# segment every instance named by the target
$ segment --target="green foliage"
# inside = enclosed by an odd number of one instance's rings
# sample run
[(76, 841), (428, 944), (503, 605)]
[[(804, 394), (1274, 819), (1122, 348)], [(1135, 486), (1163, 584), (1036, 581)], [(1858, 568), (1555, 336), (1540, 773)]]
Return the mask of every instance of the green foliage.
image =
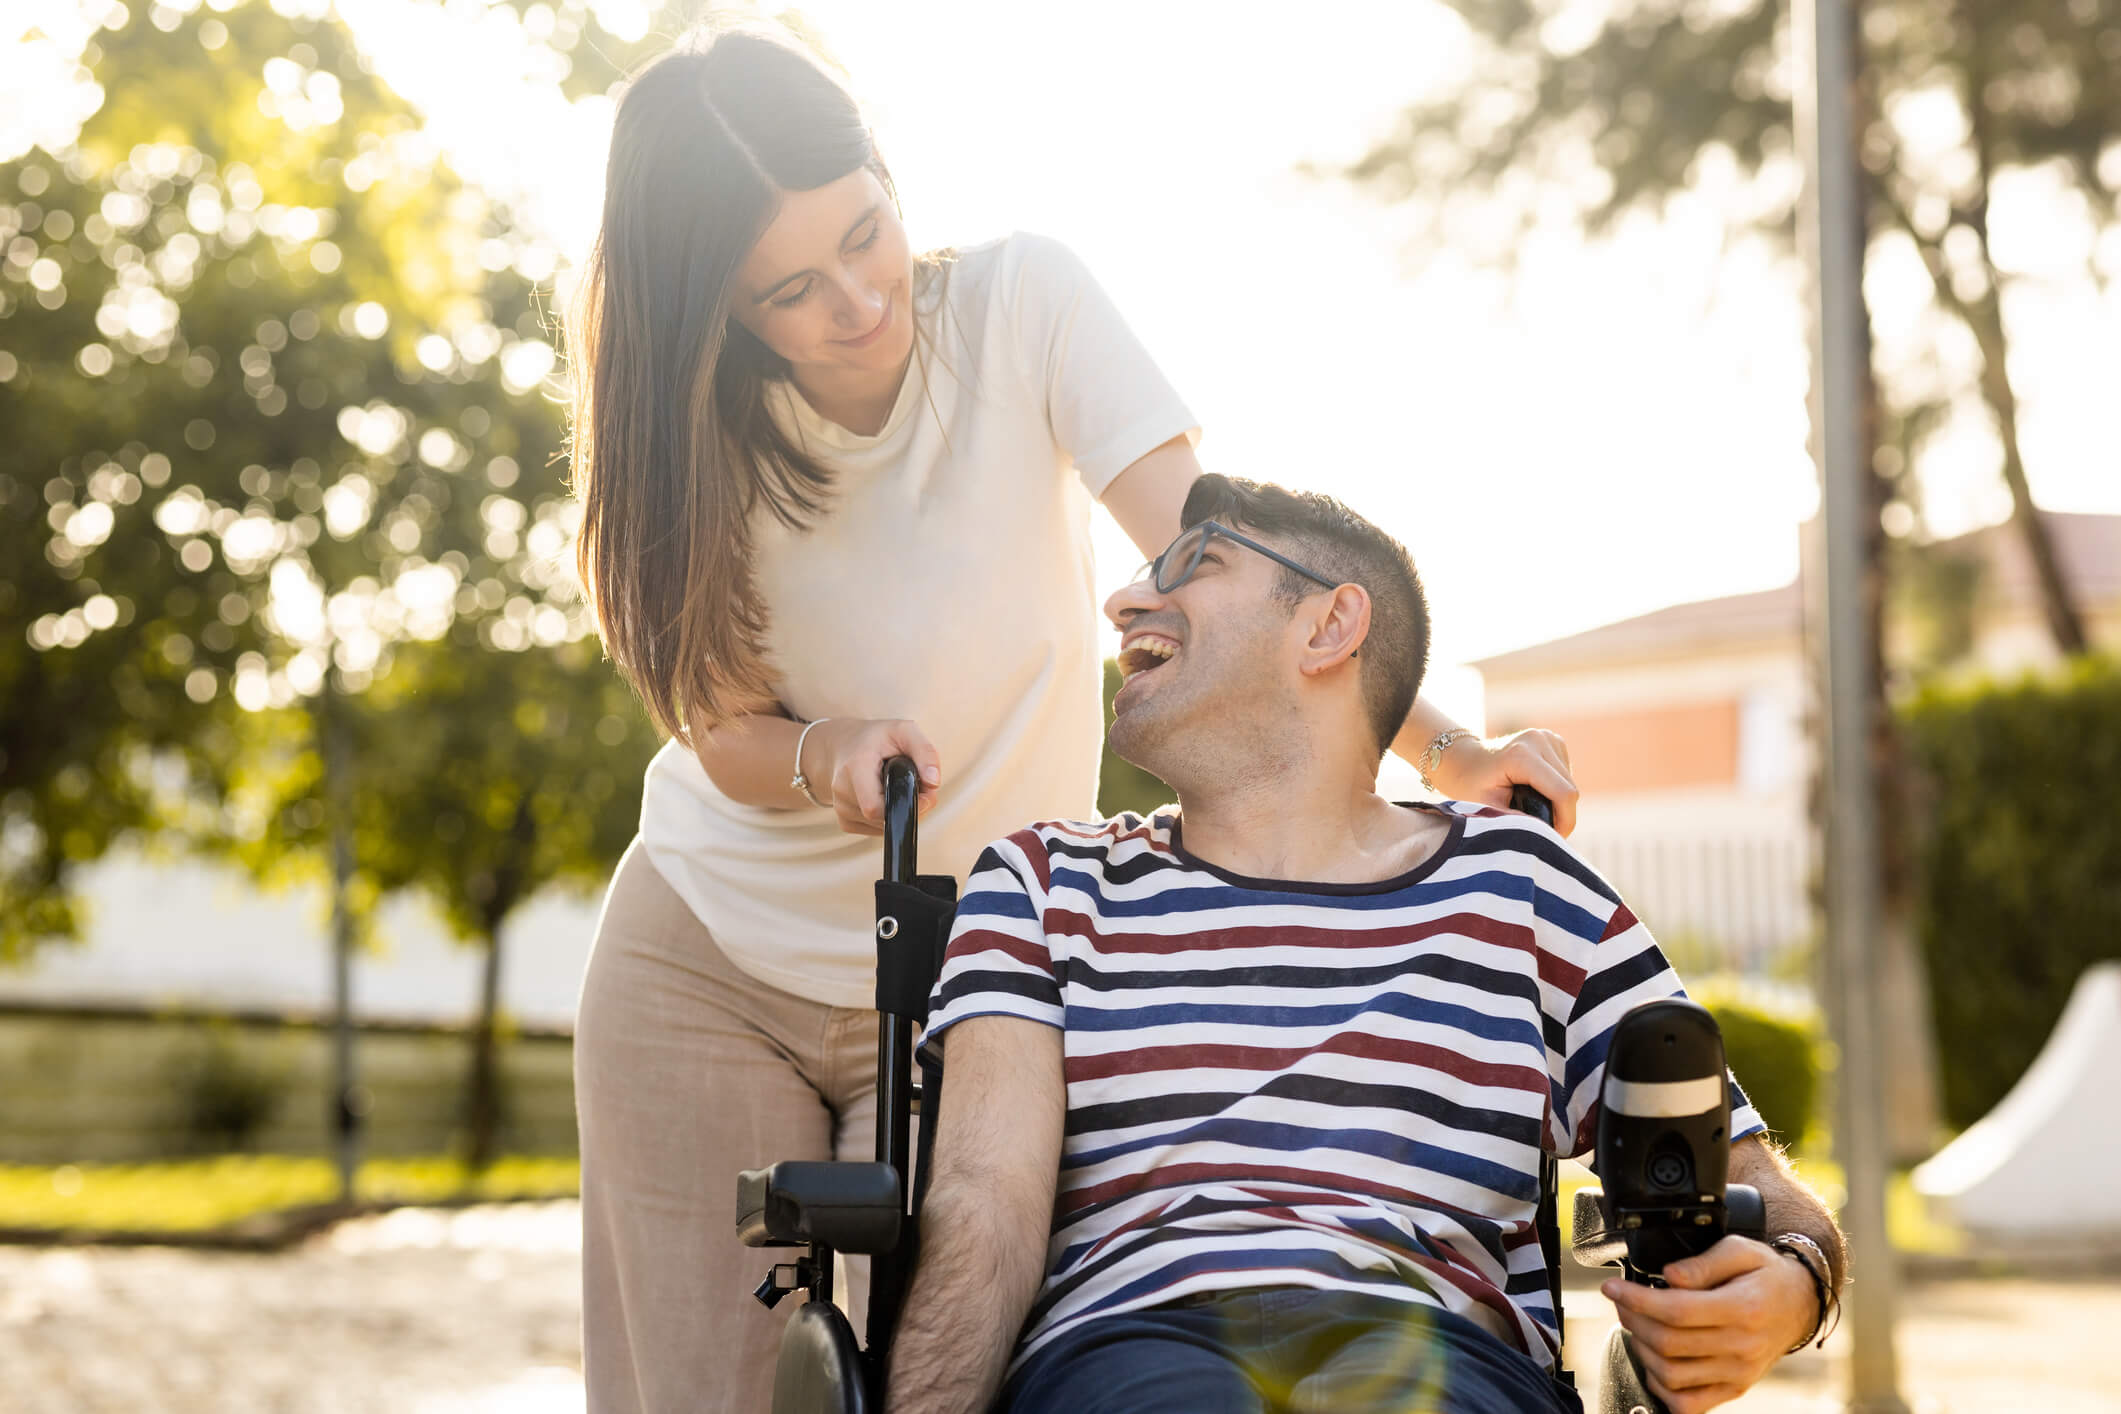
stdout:
[(1711, 989), (1696, 997), (1715, 1017), (1723, 1036), (1727, 1063), (1757, 1110), (1782, 1142), (1792, 1147), (1801, 1144), (1811, 1130), (1818, 1110), (1823, 1032), (1817, 1015), (1793, 1015), (1751, 1004), (1736, 993)]
[[(1791, 47), (1789, 7), (1754, 0), (1708, 9), (1664, 2), (1615, 7), (1596, 18), (1562, 0), (1443, 0), (1471, 32), (1476, 54), (1453, 90), (1406, 110), (1397, 129), (1348, 171), (1390, 198), (1442, 199), (1454, 191), (1501, 193), (1529, 208), (1560, 195), (1594, 230), (1688, 189), (1716, 162), (1753, 175), (1795, 154), (1786, 58)], [(1877, 111), (1890, 115), (1899, 101), (1918, 94), (1954, 109), (1960, 152), (1983, 144), (1992, 168), (2051, 163), (2101, 211), (2113, 211), (2112, 173), (2100, 171), (2100, 156), (2121, 122), (2121, 7), (2115, 0), (2016, 0), (1988, 6), (1946, 8), (1893, 0), (1861, 8), (1865, 75)], [(1972, 164), (1912, 156), (1890, 117), (1874, 120), (1864, 139), (1877, 209), (1872, 229), (1897, 227), (1903, 206), (1932, 206), (1913, 222), (1923, 240), (1984, 219)], [(1758, 211), (1763, 226), (1787, 231), (1797, 189), (1785, 181)], [(1508, 180), (1524, 174), (1539, 179), (1540, 191)]]
[(1919, 860), (1920, 938), (1928, 959), (1947, 1119), (1961, 1128), (1984, 1116), (2020, 1078), (2048, 1039), (2080, 974), (2096, 963), (2121, 957), (2121, 662), (2086, 658), (2061, 677), (1925, 691), (1904, 712), (1904, 724), (1925, 792)]
[[(1919, 482), (1905, 474), (1958, 416), (1994, 419), (2002, 471), (2029, 540), (2040, 540), (2019, 450), (2006, 305), (2012, 285), (2046, 277), (2013, 268), (1990, 247), (1991, 203), (2022, 203), (2010, 215), (2081, 239), (2087, 299), (2099, 296), (2093, 248), (2116, 223), (2121, 172), (2110, 156), (2121, 112), (2121, 0), (2015, 0), (1944, 6), (1909, 0), (1850, 6), (1859, 74), (1854, 100), (1869, 256), (1913, 254), (1933, 300), (1931, 317), (1882, 331), (1874, 361), (1874, 468), (1909, 509), (1919, 505)], [(1425, 245), (1511, 258), (1528, 229), (1561, 215), (1597, 232), (1686, 194), (1713, 188), (1712, 202), (1783, 244), (1792, 236), (1799, 185), (1791, 94), (1791, 7), (1762, 0), (1707, 6), (1663, 0), (1596, 8), (1558, 0), (1442, 0), (1469, 30), (1473, 55), (1447, 91), (1405, 110), (1395, 130), (1343, 173), (1387, 199), (1412, 201), (1432, 224)], [(2051, 617), (2075, 618), (2066, 591), (2048, 605)], [(1940, 357), (1940, 349), (1970, 345), (1974, 359)]]
[[(440, 642), (405, 642), (365, 693), (333, 702), (356, 767), (346, 788), (360, 896), (373, 900), (406, 888), (424, 891), (461, 939), (484, 943), (518, 904), (549, 883), (601, 883), (632, 837), (638, 818), (639, 783), (658, 742), (636, 700), (590, 638), (511, 651), (486, 648), (475, 624), (459, 622)], [(321, 872), (330, 847), (329, 800), (321, 732), (308, 709), (250, 714), (230, 765), (227, 850), (262, 878), (298, 870)]]
[(255, 1135), (271, 1120), (286, 1091), (286, 1075), (251, 1058), (234, 1040), (228, 1024), (204, 1024), (185, 1066), (182, 1084), (183, 1129), (192, 1146), (202, 1153), (239, 1152), (249, 1148)]
[[(442, 642), (402, 644), (390, 668), (363, 695), (335, 704), (355, 768), (346, 787), (359, 898), (371, 899), (410, 888), (434, 901), (459, 937), (487, 948), (489, 973), (468, 1063), (465, 1123), (473, 1166), (487, 1159), (505, 1118), (504, 1078), (497, 1064), (495, 998), (503, 919), (547, 884), (593, 887), (607, 877), (638, 826), (640, 781), (659, 741), (631, 692), (587, 639), (511, 651), (485, 646), (473, 624), (459, 623)], [(228, 844), (262, 876), (298, 861), (321, 870), (329, 852), (330, 788), (316, 745), (325, 734), (301, 719), (257, 722), (242, 756), (236, 815), (254, 831)]]
[(1104, 666), (1103, 688), (1104, 720), (1107, 731), (1107, 742), (1103, 749), (1097, 806), (1101, 815), (1111, 816), (1127, 810), (1145, 814), (1174, 801), (1174, 793), (1169, 786), (1150, 773), (1118, 757), (1109, 746), (1109, 731), (1113, 718), (1113, 700), (1123, 680), (1116, 660), (1107, 659)]
[(205, 803), (218, 799), (248, 715), (366, 689), (402, 642), (430, 640), (475, 619), (482, 643), (514, 648), (580, 637), (587, 619), (558, 564), (570, 514), (556, 462), (562, 419), (536, 386), (553, 361), (534, 281), (550, 271), (551, 253), (448, 172), (419, 133), (416, 115), (371, 75), (343, 28), (242, 0), (217, 11), (117, 10), (86, 56), (104, 98), (71, 147), (0, 164), (0, 611), (13, 626), (0, 648), (0, 953), (74, 926), (66, 875), (128, 833), (153, 828), (178, 759)]

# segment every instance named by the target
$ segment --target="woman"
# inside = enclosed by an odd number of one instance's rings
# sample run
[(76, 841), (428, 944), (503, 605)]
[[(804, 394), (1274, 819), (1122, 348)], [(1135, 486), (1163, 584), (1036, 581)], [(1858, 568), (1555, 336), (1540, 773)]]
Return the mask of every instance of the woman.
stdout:
[[(687, 46), (643, 71), (618, 106), (602, 227), (571, 337), (578, 386), (573, 456), (585, 513), (579, 554), (608, 648), (672, 739), (648, 771), (640, 837), (614, 876), (585, 980), (575, 1050), (583, 1161), (586, 1374), (592, 1410), (766, 1408), (778, 1323), (748, 1296), (764, 1265), (732, 1237), (733, 1174), (778, 1158), (868, 1156), (875, 1114), (871, 922), (882, 761), (904, 752), (923, 774), (923, 867), (963, 875), (985, 843), (1034, 819), (1093, 815), (1101, 736), (1101, 642), (1090, 556), (1088, 505), (1097, 497), (1147, 556), (1171, 540), (1197, 465), (1194, 420), (1081, 264), (1055, 242), (1021, 234), (943, 257), (911, 252), (887, 172), (848, 93), (784, 34), (738, 29)], [(1400, 740), (1448, 794), (1501, 801), (1514, 780), (1542, 789), (1567, 821), (1575, 800), (1558, 740), (1540, 732), (1483, 744), (1420, 702)]]

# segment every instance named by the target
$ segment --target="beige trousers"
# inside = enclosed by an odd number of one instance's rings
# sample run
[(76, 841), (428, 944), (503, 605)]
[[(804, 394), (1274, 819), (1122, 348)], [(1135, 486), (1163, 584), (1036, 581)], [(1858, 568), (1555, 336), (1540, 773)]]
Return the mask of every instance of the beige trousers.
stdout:
[[(610, 884), (585, 976), (575, 1038), (574, 1063), (582, 1162), (584, 1360), (589, 1414), (762, 1413), (768, 1409), (780, 1328), (799, 1296), (770, 1313), (751, 1296), (775, 1254), (741, 1247), (733, 1233), (736, 1174), (779, 1159), (873, 1158), (876, 1013), (825, 1006), (760, 983), (734, 966), (655, 869), (637, 838)], [(842, 1298), (861, 1333), (868, 1258), (855, 1258)]]

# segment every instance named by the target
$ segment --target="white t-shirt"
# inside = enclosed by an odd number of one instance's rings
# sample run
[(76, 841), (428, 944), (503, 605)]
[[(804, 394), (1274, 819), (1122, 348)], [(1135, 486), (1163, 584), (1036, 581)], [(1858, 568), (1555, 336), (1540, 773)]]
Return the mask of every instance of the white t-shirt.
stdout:
[[(1021, 233), (961, 251), (937, 299), (922, 301), (923, 342), (882, 430), (861, 437), (818, 416), (789, 384), (774, 386), (775, 412), (836, 475), (828, 510), (802, 532), (763, 517), (756, 527), (756, 579), (771, 616), (767, 645), (781, 703), (799, 718), (900, 718), (915, 721), (937, 747), (944, 775), (938, 804), (920, 823), (921, 871), (966, 876), (984, 845), (1037, 819), (1093, 816), (1102, 737), (1101, 670), (1108, 643), (1095, 598), (1089, 504), (1132, 462), (1174, 436), (1197, 437), (1197, 423), (1082, 264), (1057, 241)], [(714, 786), (688, 747), (672, 741), (652, 761), (645, 783), (641, 833), (650, 859), (738, 967), (772, 986), (841, 1007), (873, 1006), (873, 882), (882, 872), (879, 841), (842, 833), (830, 809), (770, 809), (735, 803)]]

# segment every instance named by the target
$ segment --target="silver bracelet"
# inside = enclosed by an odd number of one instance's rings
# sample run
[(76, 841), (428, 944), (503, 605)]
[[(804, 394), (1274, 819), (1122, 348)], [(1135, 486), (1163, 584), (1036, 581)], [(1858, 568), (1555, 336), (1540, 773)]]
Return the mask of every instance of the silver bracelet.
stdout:
[(822, 808), (828, 803), (818, 799), (812, 790), (811, 785), (802, 767), (801, 759), (803, 746), (811, 730), (833, 719), (825, 718), (808, 722), (799, 735), (795, 752), (794, 773), (790, 783), (792, 788), (799, 791), (815, 806)]
[(1469, 728), (1455, 727), (1439, 732), (1421, 752), (1416, 764), (1417, 773), (1424, 788), (1434, 794), (1444, 794), (1433, 782), (1430, 774), (1440, 762), (1443, 753), (1459, 739), (1475, 735)]
[(1839, 1314), (1839, 1295), (1833, 1284), (1831, 1264), (1823, 1248), (1808, 1235), (1796, 1232), (1781, 1232), (1772, 1237), (1767, 1244), (1775, 1251), (1798, 1261), (1812, 1281), (1817, 1308), (1815, 1322), (1809, 1333), (1786, 1353), (1794, 1353), (1817, 1339), (1822, 1346), (1831, 1329), (1828, 1318)]

